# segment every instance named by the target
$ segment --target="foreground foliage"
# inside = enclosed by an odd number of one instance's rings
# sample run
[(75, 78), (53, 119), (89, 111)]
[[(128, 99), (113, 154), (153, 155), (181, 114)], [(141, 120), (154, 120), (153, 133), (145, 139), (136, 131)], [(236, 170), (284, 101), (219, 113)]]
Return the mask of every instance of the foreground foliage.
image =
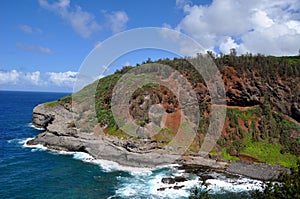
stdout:
[(291, 174), (281, 174), (277, 180), (269, 182), (263, 185), (262, 190), (257, 190), (253, 191), (251, 195), (253, 199), (300, 199), (300, 160), (298, 163), (298, 167), (293, 169), (292, 168)]

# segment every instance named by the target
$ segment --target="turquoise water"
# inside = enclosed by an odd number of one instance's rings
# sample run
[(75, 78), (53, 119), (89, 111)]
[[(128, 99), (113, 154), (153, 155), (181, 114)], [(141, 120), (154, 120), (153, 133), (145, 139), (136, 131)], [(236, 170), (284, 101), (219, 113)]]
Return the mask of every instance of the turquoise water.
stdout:
[[(31, 138), (41, 132), (31, 126), (32, 109), (38, 104), (45, 102), (54, 100), (66, 95), (65, 93), (50, 93), (18, 92), (0, 91), (0, 198), (112, 198), (187, 198), (192, 187), (200, 183), (196, 176), (192, 176), (185, 174), (190, 180), (183, 183), (184, 188), (177, 190), (167, 188), (165, 191), (157, 191), (158, 188), (169, 186), (161, 183), (162, 177), (166, 177), (183, 174), (174, 167), (157, 168), (153, 170), (128, 168), (124, 167), (112, 162), (99, 160), (92, 163), (86, 161), (87, 154), (80, 153), (70, 154), (47, 151), (42, 148), (32, 148), (24, 147), (24, 143), (27, 138)], [(213, 175), (220, 175), (217, 180), (208, 181), (211, 185), (211, 189), (214, 194), (215, 198), (247, 198), (247, 188), (253, 186), (259, 182), (243, 178), (229, 179), (218, 173)]]

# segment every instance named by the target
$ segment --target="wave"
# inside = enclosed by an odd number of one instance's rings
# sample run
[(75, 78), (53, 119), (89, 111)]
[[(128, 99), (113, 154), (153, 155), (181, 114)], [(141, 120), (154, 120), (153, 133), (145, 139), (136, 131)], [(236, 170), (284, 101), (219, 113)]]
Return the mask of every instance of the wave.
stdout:
[(174, 184), (166, 184), (162, 182), (162, 179), (168, 177), (166, 178), (173, 176), (182, 175), (181, 172), (174, 168), (167, 168), (154, 171), (152, 175), (146, 176), (134, 176), (134, 178), (126, 177), (119, 177), (119, 181), (122, 181), (121, 185), (117, 188), (116, 192), (115, 197), (128, 198), (136, 198), (138, 195), (138, 198), (187, 198), (190, 194), (190, 190), (197, 185), (199, 185), (199, 178), (195, 176), (191, 178), (186, 176), (191, 179), (183, 182), (177, 182)]
[(104, 172), (107, 172), (122, 171), (130, 173), (132, 175), (150, 175), (152, 172), (150, 168), (140, 168), (125, 166), (121, 165), (116, 162), (110, 161), (108, 160), (96, 159), (92, 156), (87, 153), (83, 152), (78, 152), (60, 151), (48, 149), (48, 148), (40, 144), (36, 145), (27, 145), (26, 142), (34, 138), (28, 138), (24, 139), (20, 139), (19, 144), (23, 144), (23, 147), (31, 148), (35, 148), (31, 150), (32, 152), (39, 151), (43, 151), (47, 150), (52, 153), (54, 154), (63, 155), (72, 155), (74, 159), (75, 159), (88, 163), (99, 165)]
[(32, 148), (31, 151), (33, 152), (40, 151), (44, 151), (48, 150), (48, 148), (40, 144), (34, 145), (27, 145), (27, 143), (30, 139), (31, 140), (35, 138), (25, 138), (27, 139), (23, 139), (18, 143), (21, 144), (23, 145), (21, 146), (28, 148)]
[(23, 142), (27, 139), (13, 138), (15, 139), (7, 140), (7, 143), (11, 143), (9, 144), (14, 143), (23, 144)]
[[(13, 139), (25, 147), (32, 148), (31, 152), (40, 151), (44, 151), (46, 150), (56, 155), (71, 155), (74, 159), (97, 165), (101, 168), (103, 172), (108, 172), (123, 171), (129, 173), (129, 176), (118, 176), (119, 185), (116, 189), (114, 197), (129, 198), (135, 198), (137, 195), (140, 198), (187, 198), (190, 194), (191, 189), (196, 186), (200, 186), (202, 183), (200, 177), (190, 174), (185, 173), (185, 171), (177, 169), (178, 164), (165, 165), (154, 168), (140, 168), (124, 166), (112, 161), (96, 159), (87, 153), (80, 152), (57, 151), (48, 149), (44, 146), (40, 145), (27, 145), (26, 142), (34, 138), (29, 138), (25, 139)], [(232, 193), (248, 192), (248, 191), (256, 189), (261, 189), (262, 181), (251, 179), (245, 177), (239, 176), (235, 178), (228, 177), (221, 173), (211, 172), (208, 174), (214, 178), (206, 180), (209, 192), (213, 194)], [(187, 180), (183, 182), (177, 182), (174, 184), (166, 184), (162, 182), (162, 178), (174, 177), (176, 176), (184, 176)]]
[(215, 193), (221, 194), (219, 193), (234, 192), (236, 193), (241, 192), (247, 192), (253, 190), (261, 190), (262, 181), (251, 179), (244, 177), (239, 176), (241, 177), (234, 179), (230, 178), (222, 179), (210, 179), (205, 182), (208, 184), (208, 189), (210, 189), (210, 192), (214, 193), (217, 194)]
[(245, 197), (249, 191), (257, 189), (261, 189), (262, 182), (258, 180), (249, 179), (244, 177), (233, 178), (227, 178), (225, 175), (219, 174), (220, 179), (210, 179), (206, 181), (207, 187), (201, 186), (203, 181), (198, 177), (191, 174), (185, 174), (185, 177), (189, 180), (182, 182), (177, 182), (174, 184), (165, 184), (162, 182), (162, 178), (180, 175), (180, 176), (184, 175), (179, 171), (172, 171), (172, 173), (167, 172), (167, 170), (164, 170), (156, 174), (145, 177), (136, 176), (133, 178), (125, 177), (121, 177), (120, 176), (118, 180), (122, 182), (117, 189), (114, 197), (127, 198), (136, 198), (138, 195), (138, 198), (188, 198), (191, 193), (191, 189), (195, 187), (201, 187), (204, 191), (204, 189), (208, 190), (210, 194), (215, 195), (226, 194), (238, 194), (233, 196), (236, 198), (239, 198), (239, 194), (244, 194)]
[(44, 128), (40, 128), (35, 126), (31, 123), (30, 122), (27, 126), (35, 129), (40, 131), (44, 131), (46, 129)]

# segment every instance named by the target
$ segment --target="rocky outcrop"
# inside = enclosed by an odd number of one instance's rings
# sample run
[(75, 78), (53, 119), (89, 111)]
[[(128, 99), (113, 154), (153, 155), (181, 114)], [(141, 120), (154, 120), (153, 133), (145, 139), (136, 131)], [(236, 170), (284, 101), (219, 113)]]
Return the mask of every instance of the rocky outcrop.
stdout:
[(235, 161), (237, 162), (232, 162), (228, 168), (225, 170), (230, 173), (238, 174), (252, 178), (256, 179), (265, 180), (269, 180), (274, 179), (278, 177), (280, 173), (284, 173), (285, 172), (289, 174), (290, 170), (284, 167), (280, 166), (274, 166), (262, 163), (255, 164), (243, 162), (244, 161)]
[[(34, 108), (32, 124), (39, 127), (43, 127), (47, 130), (40, 134), (33, 139), (27, 142), (28, 145), (34, 145), (41, 144), (51, 150), (58, 150), (80, 152), (85, 152), (97, 159), (111, 160), (123, 165), (137, 167), (152, 167), (169, 164), (180, 161), (183, 161), (180, 155), (170, 154), (163, 150), (158, 150), (153, 142), (148, 140), (141, 140), (138, 142), (129, 141), (105, 136), (101, 134), (88, 133), (84, 133), (74, 127), (70, 127), (70, 124), (73, 120), (73, 113), (62, 105), (58, 105), (51, 107), (46, 107), (42, 104)], [(222, 168), (225, 166), (214, 161), (216, 167)], [(204, 161), (203, 164), (207, 164)]]

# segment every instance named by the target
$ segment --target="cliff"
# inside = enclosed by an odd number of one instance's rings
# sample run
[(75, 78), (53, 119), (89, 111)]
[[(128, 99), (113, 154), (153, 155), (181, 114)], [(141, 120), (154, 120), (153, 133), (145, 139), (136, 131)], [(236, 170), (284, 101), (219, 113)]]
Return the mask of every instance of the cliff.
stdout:
[[(77, 151), (86, 152), (98, 159), (112, 160), (121, 164), (130, 166), (149, 167), (173, 163), (208, 166), (217, 169), (221, 169), (255, 178), (268, 179), (277, 175), (283, 168), (279, 166), (272, 166), (268, 164), (293, 167), (299, 158), (300, 152), (299, 132), (300, 112), (299, 106), (300, 98), (300, 58), (293, 62), (289, 62), (289, 58), (281, 58), (254, 56), (243, 57), (225, 56), (214, 59), (221, 73), (225, 85), (227, 106), (227, 115), (222, 134), (215, 147), (208, 157), (200, 157), (196, 154), (199, 150), (209, 124), (211, 101), (207, 87), (203, 80), (187, 61), (180, 59), (168, 60), (158, 60), (156, 63), (169, 65), (189, 80), (196, 94), (202, 118), (199, 125), (198, 133), (190, 147), (183, 156), (165, 150), (164, 146), (173, 139), (179, 126), (181, 116), (177, 113), (180, 106), (175, 94), (164, 86), (148, 85), (134, 92), (130, 100), (129, 111), (136, 124), (143, 127), (152, 123), (148, 113), (151, 105), (160, 105), (166, 114), (164, 130), (151, 137), (138, 139), (129, 135), (118, 129), (111, 112), (111, 101), (113, 89), (116, 83), (132, 67), (126, 67), (112, 75), (101, 79), (93, 84), (86, 87), (75, 95), (80, 96), (81, 101), (76, 101), (76, 106), (80, 108), (81, 114), (89, 115), (90, 98), (86, 97), (89, 89), (96, 87), (95, 104), (97, 123), (93, 129), (79, 124), (78, 115), (72, 112), (71, 103), (72, 97), (68, 96), (57, 101), (39, 105), (34, 108), (32, 123), (38, 127), (44, 127), (46, 131), (38, 135), (35, 139), (28, 141), (29, 145), (41, 144), (53, 150)], [(260, 172), (255, 172), (258, 168)]]

